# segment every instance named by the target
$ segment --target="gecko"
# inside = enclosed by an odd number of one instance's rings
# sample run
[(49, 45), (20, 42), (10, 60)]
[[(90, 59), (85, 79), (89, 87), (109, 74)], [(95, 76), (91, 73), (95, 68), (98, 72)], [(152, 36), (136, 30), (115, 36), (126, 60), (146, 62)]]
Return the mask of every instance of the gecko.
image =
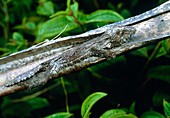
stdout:
[[(53, 76), (55, 76), (60, 73), (65, 71), (65, 70), (69, 69), (70, 71), (75, 69), (79, 67), (77, 66), (79, 63), (80, 62), (83, 64), (82, 62), (86, 60), (87, 58), (92, 57), (96, 57), (110, 59), (114, 57), (115, 57), (114, 53), (108, 50), (110, 49), (121, 46), (122, 45), (129, 42), (132, 35), (135, 34), (135, 28), (131, 26), (117, 26), (115, 27), (110, 27), (110, 30), (108, 30), (104, 33), (99, 36), (94, 38), (89, 41), (88, 41), (61, 54), (63, 56), (57, 56), (53, 58), (47, 62), (41, 64), (31, 70), (28, 71), (21, 76), (16, 77), (16, 78), (11, 81), (10, 81), (4, 86), (8, 87), (26, 80), (30, 78), (35, 78), (34, 75), (46, 71), (46, 73), (47, 77), (42, 76), (34, 80), (36, 81), (31, 83), (37, 83), (36, 85), (34, 84), (28, 84), (24, 86), (27, 86), (28, 88), (32, 88), (33, 85), (36, 86), (43, 83), (42, 81), (44, 77), (44, 84), (47, 80), (46, 79), (48, 79)], [(38, 81), (39, 80), (42, 82), (38, 83)], [(81, 65), (82, 64), (78, 65), (81, 66)], [(48, 73), (47, 71), (48, 69)]]
[[(51, 76), (62, 72), (63, 68), (67, 69), (71, 68), (75, 69), (75, 64), (81, 61), (85, 61), (89, 55), (95, 57), (102, 57), (108, 59), (112, 57), (114, 57), (114, 53), (110, 51), (106, 51), (112, 48), (118, 47), (124, 44), (129, 42), (131, 38), (135, 31), (133, 27), (129, 25), (135, 24), (164, 13), (169, 11), (169, 7), (170, 2), (169, 1), (159, 6), (158, 7), (144, 13), (127, 19), (119, 22), (104, 26), (103, 29), (106, 28), (106, 30), (101, 30), (102, 28), (95, 30), (90, 31), (86, 34), (92, 35), (91, 36), (95, 35), (93, 39), (87, 40), (88, 36), (83, 37), (81, 36), (76, 38), (79, 43), (79, 41), (81, 42), (79, 45), (72, 48), (66, 51), (63, 55), (61, 54), (63, 57), (59, 56), (58, 55), (53, 58), (42, 63), (41, 63), (27, 72), (23, 73), (19, 75), (11, 81), (10, 81), (4, 86), (9, 87), (19, 83), (26, 80), (32, 79), (38, 82), (39, 78), (37, 78), (37, 75), (42, 75), (39, 73), (45, 73), (48, 69), (48, 74), (41, 74), (43, 75), (47, 75), (47, 77), (51, 78)], [(62, 41), (61, 45), (64, 47), (68, 41), (67, 45), (68, 45), (72, 44), (70, 39), (70, 41), (65, 40), (66, 41)], [(23, 53), (27, 53), (27, 51), (26, 52), (22, 51), (24, 52), (18, 53), (13, 56), (17, 57), (17, 54), (21, 59)], [(28, 51), (31, 52), (32, 50), (33, 55), (35, 52), (33, 48), (29, 50)], [(84, 54), (82, 56), (78, 55), (78, 53)], [(91, 48), (86, 47), (87, 43), (90, 47)], [(36, 50), (41, 52), (36, 46)], [(116, 29), (115, 31), (109, 30), (111, 29)], [(103, 39), (103, 41), (101, 40), (98, 41), (97, 39)], [(71, 64), (66, 63), (68, 60)], [(110, 32), (112, 32), (112, 37), (110, 34)], [(96, 42), (93, 44), (89, 42), (91, 42)], [(50, 43), (51, 46), (54, 43)], [(127, 35), (125, 32), (127, 31)], [(46, 49), (44, 48), (44, 50), (48, 50)], [(36, 52), (37, 54), (40, 52)], [(74, 41), (74, 37), (73, 40), (71, 41)], [(10, 57), (9, 55), (8, 60)], [(40, 79), (44, 77), (39, 77), (41, 78)], [(20, 65), (17, 66), (20, 67)], [(123, 26), (120, 25), (125, 25)], [(45, 69), (48, 68), (47, 70)]]

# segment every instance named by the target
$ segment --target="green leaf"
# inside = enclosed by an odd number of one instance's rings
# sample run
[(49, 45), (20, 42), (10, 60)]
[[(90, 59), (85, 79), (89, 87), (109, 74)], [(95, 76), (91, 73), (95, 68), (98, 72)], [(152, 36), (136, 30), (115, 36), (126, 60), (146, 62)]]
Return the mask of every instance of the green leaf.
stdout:
[(92, 94), (87, 97), (84, 101), (81, 108), (81, 116), (84, 118), (88, 118), (90, 114), (90, 111), (93, 105), (99, 100), (107, 95), (106, 93), (100, 92), (96, 92)]
[(47, 100), (48, 99), (38, 97), (37, 98), (31, 99), (25, 102), (29, 104), (30, 104), (32, 109), (30, 110), (36, 110), (34, 109), (42, 108), (48, 106), (49, 106), (49, 104)]
[(66, 112), (59, 112), (61, 113), (56, 113), (48, 116), (44, 118), (68, 118), (72, 116), (73, 116), (73, 114)]
[[(123, 56), (119, 56), (115, 58), (108, 61), (104, 62), (100, 64), (95, 65), (95, 66), (90, 67), (89, 66), (90, 70), (95, 71), (99, 71), (100, 70), (104, 71), (106, 69), (104, 68), (107, 68), (112, 65), (117, 65), (115, 64), (121, 63), (125, 64), (126, 62), (126, 58)], [(104, 70), (102, 70), (103, 68)]]
[(136, 55), (134, 56), (139, 56), (148, 58), (148, 56), (147, 47), (143, 47), (145, 48), (141, 48), (137, 50), (131, 52), (131, 54)]
[(67, 7), (66, 11), (60, 11), (56, 13), (49, 17), (52, 17), (50, 18), (62, 15), (66, 16), (68, 20), (72, 21), (70, 22), (76, 22), (73, 20), (76, 20), (74, 19), (78, 17), (79, 10), (78, 12), (78, 6), (79, 6), (78, 2), (74, 1), (73, 0), (74, 4), (70, 5), (70, 0), (68, 0), (67, 3), (68, 4)]
[(67, 0), (67, 8), (70, 8), (71, 2), (71, 0)]
[(12, 36), (12, 39), (16, 41), (16, 43), (20, 43), (24, 40), (23, 36), (19, 33), (18, 32), (14, 32)]
[(136, 102), (133, 102), (130, 107), (129, 110), (129, 112), (135, 114), (135, 110)]
[(168, 117), (166, 118), (170, 118), (170, 103), (168, 103), (164, 98), (163, 103), (163, 104), (165, 115)]
[(160, 47), (159, 51), (157, 52), (159, 53), (157, 53), (155, 58), (158, 58), (167, 54), (167, 52), (165, 48), (164, 47)]
[(49, 17), (51, 18), (56, 17), (62, 15), (67, 15), (69, 14), (65, 11), (61, 11), (57, 12), (51, 16)]
[(4, 97), (4, 100), (1, 106), (1, 116), (6, 118), (10, 116), (17, 117), (17, 118), (21, 118), (21, 116), (23, 117), (27, 117), (31, 115), (31, 107), (30, 105), (25, 103), (26, 102), (17, 103), (13, 103), (11, 99), (10, 101), (10, 99), (6, 97), (5, 99)]
[(170, 52), (170, 39), (166, 39), (168, 40), (163, 40), (162, 43), (162, 45), (166, 51), (166, 52)]
[(67, 16), (67, 19), (71, 21), (71, 22), (75, 22), (75, 20), (77, 17), (79, 12), (78, 9), (78, 3), (77, 2), (73, 2), (75, 3), (69, 6), (71, 7), (66, 9), (66, 10), (69, 16)]
[[(4, 47), (1, 48), (0, 46), (0, 52), (1, 52), (5, 53), (11, 51), (7, 48), (2, 48)], [(3, 53), (3, 55), (4, 55), (4, 54)]]
[(3, 103), (2, 101), (0, 108), (3, 109), (7, 108), (6, 107), (10, 106), (11, 103), (12, 105), (12, 100), (7, 97), (4, 97), (3, 99)]
[(121, 10), (121, 14), (120, 12), (121, 16), (123, 16), (125, 18), (129, 18), (131, 16), (131, 12), (127, 9), (125, 9)]
[(88, 15), (85, 14), (81, 12), (79, 12), (77, 17), (78, 21), (82, 23), (83, 24), (86, 22), (87, 18)]
[(166, 65), (164, 66), (165, 65), (162, 66), (154, 67), (149, 70), (147, 75), (149, 78), (153, 78), (162, 80), (166, 82), (170, 83), (170, 65)]
[(54, 18), (53, 18), (44, 23), (39, 27), (38, 34), (38, 38), (42, 39), (43, 38), (52, 37), (58, 34), (62, 31), (63, 31), (63, 30), (66, 26), (67, 25), (69, 26), (65, 29), (64, 33), (65, 32), (72, 30), (77, 27), (79, 26), (75, 23), (70, 21), (64, 16), (59, 16)]
[(102, 118), (106, 118), (113, 117), (117, 115), (124, 114), (126, 114), (126, 112), (122, 110), (116, 109), (112, 109), (110, 110), (109, 110), (104, 113), (99, 117)]
[(75, 17), (77, 17), (79, 4), (77, 4), (79, 3), (74, 1), (74, 4), (71, 5), (71, 10)]
[(123, 18), (123, 17), (118, 14), (118, 13), (111, 10), (98, 10), (94, 12), (88, 15), (87, 14), (87, 18), (86, 23), (97, 22), (116, 22), (124, 19)]
[(37, 27), (36, 26), (35, 22), (28, 22), (25, 24), (27, 29), (29, 30), (33, 30)]
[(23, 36), (21, 36), (23, 35), (17, 32), (14, 32), (12, 36), (12, 41), (8, 43), (7, 44), (8, 47), (11, 51), (12, 52), (18, 51), (23, 49), (27, 47), (28, 43), (27, 44), (27, 40), (25, 40)]
[[(77, 2), (74, 0), (73, 0), (73, 4), (71, 4), (71, 0), (67, 0), (67, 10), (66, 8), (67, 13), (72, 13), (73, 13), (75, 17), (77, 17), (78, 9), (79, 5), (78, 2)], [(71, 15), (73, 14), (69, 14)]]
[(46, 2), (44, 2), (37, 7), (37, 14), (42, 15), (49, 16), (53, 14), (54, 14), (54, 10), (53, 3), (50, 1)]
[(157, 46), (159, 47), (157, 50), (155, 57), (155, 58), (159, 58), (159, 57), (167, 55), (168, 49), (167, 51), (168, 45), (167, 44), (169, 43), (164, 43), (167, 41), (161, 41), (163, 42), (159, 42)]
[(144, 113), (143, 113), (140, 118), (165, 118), (165, 116), (164, 116), (158, 112), (154, 111), (148, 111)]
[(161, 106), (163, 101), (163, 99), (170, 100), (170, 97), (168, 92), (164, 90), (157, 90), (153, 96), (152, 99), (154, 107), (155, 106)]
[(105, 112), (105, 113), (100, 116), (100, 118), (137, 118), (135, 115), (131, 114), (126, 114), (126, 112), (122, 110), (116, 109), (112, 109)]

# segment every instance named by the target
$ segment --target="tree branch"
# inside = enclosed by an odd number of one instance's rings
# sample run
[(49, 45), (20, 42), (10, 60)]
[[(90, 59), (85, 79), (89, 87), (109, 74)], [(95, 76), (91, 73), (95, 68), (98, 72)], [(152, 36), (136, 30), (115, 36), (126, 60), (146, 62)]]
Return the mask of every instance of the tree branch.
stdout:
[(97, 29), (89, 31), (80, 35), (72, 36), (65, 37), (43, 42), (27, 49), (0, 59), (0, 96), (6, 95), (14, 92), (20, 90), (26, 89), (30, 89), (39, 85), (45, 84), (49, 79), (59, 77), (72, 72), (77, 71), (90, 66), (115, 57), (133, 49), (139, 48), (149, 44), (153, 42), (157, 42), (170, 36), (170, 1), (169, 1), (155, 8), (140, 15), (123, 20), (123, 21), (107, 25)]

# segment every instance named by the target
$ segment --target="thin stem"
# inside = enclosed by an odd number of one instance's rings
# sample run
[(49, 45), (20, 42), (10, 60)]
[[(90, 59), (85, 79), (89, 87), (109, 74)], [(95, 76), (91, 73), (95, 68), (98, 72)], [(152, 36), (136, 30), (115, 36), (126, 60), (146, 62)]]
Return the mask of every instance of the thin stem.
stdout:
[(156, 46), (150, 57), (148, 59), (144, 66), (143, 70), (145, 70), (148, 66), (149, 63), (154, 59), (157, 54), (157, 52), (158, 52), (161, 45), (161, 42), (159, 42)]
[(6, 0), (2, 0), (3, 6), (3, 11), (5, 15), (5, 21), (4, 34), (5, 39), (8, 40), (9, 30), (9, 17), (8, 10), (7, 1)]
[(72, 15), (73, 13), (72, 17), (74, 18), (75, 23), (76, 23), (80, 26), (83, 31), (85, 31), (85, 29), (82, 24), (76, 17), (77, 16), (74, 16), (73, 12)]
[(66, 89), (63, 77), (61, 77), (61, 81), (64, 92), (65, 96), (65, 101), (66, 107), (66, 111), (69, 112), (68, 97), (67, 90)]
[(5, 26), (3, 23), (3, 22), (0, 21), (0, 25), (3, 29)]
[[(68, 16), (72, 16), (74, 20), (74, 22), (78, 24), (81, 28), (84, 32), (85, 30), (85, 29), (82, 24), (74, 14), (70, 6), (71, 6), (70, 2), (68, 3), (67, 1), (67, 8), (69, 9)], [(77, 1), (73, 0), (73, 4), (74, 3)]]
[[(154, 50), (148, 59), (143, 68), (140, 74), (138, 75), (140, 75), (139, 78), (141, 75), (145, 75), (144, 72), (147, 68), (150, 62), (154, 59), (157, 54), (157, 52), (158, 52), (161, 45), (161, 42), (159, 42), (156, 46)], [(143, 82), (143, 86), (144, 86), (148, 83), (151, 78), (149, 78)]]
[(44, 93), (45, 93), (50, 90), (53, 89), (59, 85), (60, 84), (55, 84), (53, 85), (48, 87), (42, 90), (30, 95), (24, 97), (19, 99), (15, 99), (11, 102), (20, 102), (32, 99)]

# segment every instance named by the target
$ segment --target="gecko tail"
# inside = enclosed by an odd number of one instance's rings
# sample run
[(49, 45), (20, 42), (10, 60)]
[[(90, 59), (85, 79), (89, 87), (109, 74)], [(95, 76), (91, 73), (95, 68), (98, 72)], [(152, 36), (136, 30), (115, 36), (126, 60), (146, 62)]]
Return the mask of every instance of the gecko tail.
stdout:
[(9, 87), (19, 83), (26, 80), (30, 78), (34, 75), (36, 74), (34, 73), (37, 73), (42, 67), (43, 66), (39, 65), (34, 68), (22, 74), (17, 76), (17, 77), (10, 81), (7, 82), (9, 83), (5, 84), (5, 87)]

